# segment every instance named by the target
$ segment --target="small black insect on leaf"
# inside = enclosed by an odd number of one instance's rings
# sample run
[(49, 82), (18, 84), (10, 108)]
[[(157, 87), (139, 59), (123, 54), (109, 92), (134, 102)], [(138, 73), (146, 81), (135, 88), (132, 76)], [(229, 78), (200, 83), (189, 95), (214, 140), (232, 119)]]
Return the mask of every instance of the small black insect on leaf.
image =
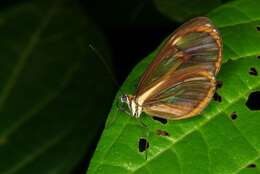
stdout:
[(157, 121), (161, 122), (162, 124), (166, 124), (167, 123), (167, 119), (161, 118), (154, 116), (152, 118)]
[(236, 112), (232, 112), (231, 115), (231, 119), (233, 120), (237, 119), (237, 113)]
[(257, 76), (258, 74), (256, 68), (252, 67), (253, 68), (250, 68), (249, 74), (252, 75)]
[(149, 148), (149, 142), (144, 138), (140, 138), (139, 141), (139, 152), (143, 152)]
[(260, 31), (260, 26), (257, 26), (256, 29), (258, 31)]
[(256, 164), (252, 163), (253, 164), (250, 164), (246, 167), (249, 168), (256, 168)]
[(220, 102), (222, 101), (222, 97), (217, 93), (215, 93), (213, 97), (214, 100)]
[(162, 136), (170, 136), (170, 134), (166, 131), (158, 129), (157, 128), (156, 134)]
[(223, 86), (223, 82), (221, 80), (217, 80), (216, 88), (218, 89), (222, 87)]
[(260, 110), (260, 101), (259, 103), (260, 99), (260, 91), (256, 91), (251, 93), (250, 94), (247, 101), (246, 102), (246, 106), (251, 110)]

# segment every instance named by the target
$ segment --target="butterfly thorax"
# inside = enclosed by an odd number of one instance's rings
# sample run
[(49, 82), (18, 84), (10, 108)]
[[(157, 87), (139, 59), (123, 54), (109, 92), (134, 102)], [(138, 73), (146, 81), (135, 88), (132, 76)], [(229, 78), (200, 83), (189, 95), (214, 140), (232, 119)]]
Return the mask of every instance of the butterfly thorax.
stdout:
[(129, 109), (131, 113), (131, 117), (132, 116), (137, 118), (140, 117), (140, 116), (142, 112), (142, 108), (141, 104), (138, 103), (135, 96), (131, 95), (123, 95), (121, 98), (121, 102), (124, 103), (126, 103), (127, 104)]

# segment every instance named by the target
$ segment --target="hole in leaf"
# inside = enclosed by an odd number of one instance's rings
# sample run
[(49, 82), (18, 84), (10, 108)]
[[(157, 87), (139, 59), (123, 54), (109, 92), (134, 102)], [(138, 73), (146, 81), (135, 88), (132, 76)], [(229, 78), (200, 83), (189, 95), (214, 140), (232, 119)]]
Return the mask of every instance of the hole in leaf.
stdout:
[(256, 164), (252, 163), (253, 164), (250, 164), (246, 167), (251, 168), (256, 168)]
[(218, 80), (217, 81), (216, 88), (218, 89), (222, 87), (223, 83), (222, 81)]
[(162, 124), (166, 124), (167, 123), (167, 119), (162, 118), (154, 116), (153, 115), (153, 119), (158, 121), (162, 123)]
[(256, 29), (258, 31), (260, 31), (260, 26), (257, 26)]
[(166, 131), (158, 129), (157, 129), (156, 133), (161, 136), (170, 136), (170, 134)]
[(260, 101), (259, 103), (260, 99), (260, 91), (256, 91), (254, 92), (253, 92), (250, 94), (246, 103), (246, 106), (251, 110), (260, 110)]
[(252, 75), (257, 76), (258, 74), (256, 68), (252, 67), (253, 68), (250, 68), (249, 74)]
[(149, 148), (149, 144), (147, 140), (144, 138), (140, 138), (139, 141), (139, 152), (143, 152), (147, 149)]
[(222, 97), (217, 93), (215, 93), (213, 97), (214, 100), (220, 102), (222, 101)]
[(231, 119), (234, 120), (237, 118), (237, 113), (236, 112), (232, 112), (231, 115)]

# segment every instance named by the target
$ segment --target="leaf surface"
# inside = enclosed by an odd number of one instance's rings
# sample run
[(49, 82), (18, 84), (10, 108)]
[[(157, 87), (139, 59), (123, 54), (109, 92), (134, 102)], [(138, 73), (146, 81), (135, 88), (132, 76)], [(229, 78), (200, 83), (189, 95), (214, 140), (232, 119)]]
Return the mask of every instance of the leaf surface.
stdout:
[[(147, 130), (138, 123), (137, 121), (126, 114), (118, 111), (116, 105), (117, 96), (108, 118), (107, 123), (107, 128), (104, 130), (101, 138), (88, 170), (88, 174), (95, 173), (175, 173), (183, 173), (214, 174), (221, 173), (225, 174), (246, 173), (259, 173), (260, 159), (260, 110), (251, 110), (245, 105), (251, 92), (260, 91), (260, 62), (258, 55), (260, 52), (260, 33), (257, 29), (260, 23), (260, 12), (258, 8), (260, 5), (260, 1), (248, 0), (238, 0), (226, 4), (214, 10), (208, 15), (219, 29), (223, 37), (224, 49), (224, 55), (222, 67), (217, 79), (221, 81), (223, 85), (216, 91), (219, 97), (212, 101), (200, 116), (189, 119), (177, 121), (168, 121), (165, 125), (144, 114), (142, 116), (142, 120), (149, 128), (149, 133), (147, 136)], [(124, 84), (121, 89), (127, 93), (133, 93), (137, 84), (139, 78), (149, 63), (155, 56), (157, 51), (155, 51), (137, 65), (133, 70)], [(149, 141), (148, 158), (146, 161), (144, 152), (139, 152), (138, 143), (142, 136)], [(170, 136), (160, 136), (152, 133), (159, 129), (169, 132)], [(258, 75), (251, 75), (252, 67), (258, 72)]]

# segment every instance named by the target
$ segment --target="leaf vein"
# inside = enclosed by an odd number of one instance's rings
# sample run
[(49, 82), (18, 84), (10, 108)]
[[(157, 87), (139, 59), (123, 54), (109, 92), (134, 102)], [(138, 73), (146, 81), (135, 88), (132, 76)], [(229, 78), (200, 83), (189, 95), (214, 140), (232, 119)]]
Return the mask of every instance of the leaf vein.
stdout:
[[(207, 116), (204, 122), (204, 120), (195, 128), (191, 129), (177, 139), (176, 140), (172, 145), (167, 148), (166, 148), (160, 152), (155, 155), (144, 163), (139, 166), (132, 171), (136, 171), (138, 170), (144, 166), (149, 162), (150, 162), (151, 159), (159, 157), (159, 155), (170, 148), (178, 142), (182, 140), (186, 137), (192, 133), (197, 129), (199, 129), (203, 126), (210, 122), (214, 118), (226, 109), (231, 106), (243, 97), (245, 96), (239, 95), (236, 100), (235, 99), (233, 104), (231, 104), (227, 105), (221, 109), (219, 109), (220, 112), (212, 115), (209, 119)], [(257, 83), (256, 83), (256, 84), (260, 85)]]
[(56, 7), (56, 2), (54, 2), (52, 7), (47, 14), (46, 18), (44, 18), (40, 24), (39, 28), (33, 33), (30, 39), (28, 44), (23, 51), (17, 61), (8, 80), (7, 81), (5, 86), (4, 86), (2, 91), (0, 95), (0, 111), (4, 106), (5, 102), (14, 86), (20, 73), (21, 73), (25, 66), (27, 61), (29, 58), (39, 39), (41, 34), (43, 31), (47, 26), (48, 25), (51, 18), (54, 15)]

